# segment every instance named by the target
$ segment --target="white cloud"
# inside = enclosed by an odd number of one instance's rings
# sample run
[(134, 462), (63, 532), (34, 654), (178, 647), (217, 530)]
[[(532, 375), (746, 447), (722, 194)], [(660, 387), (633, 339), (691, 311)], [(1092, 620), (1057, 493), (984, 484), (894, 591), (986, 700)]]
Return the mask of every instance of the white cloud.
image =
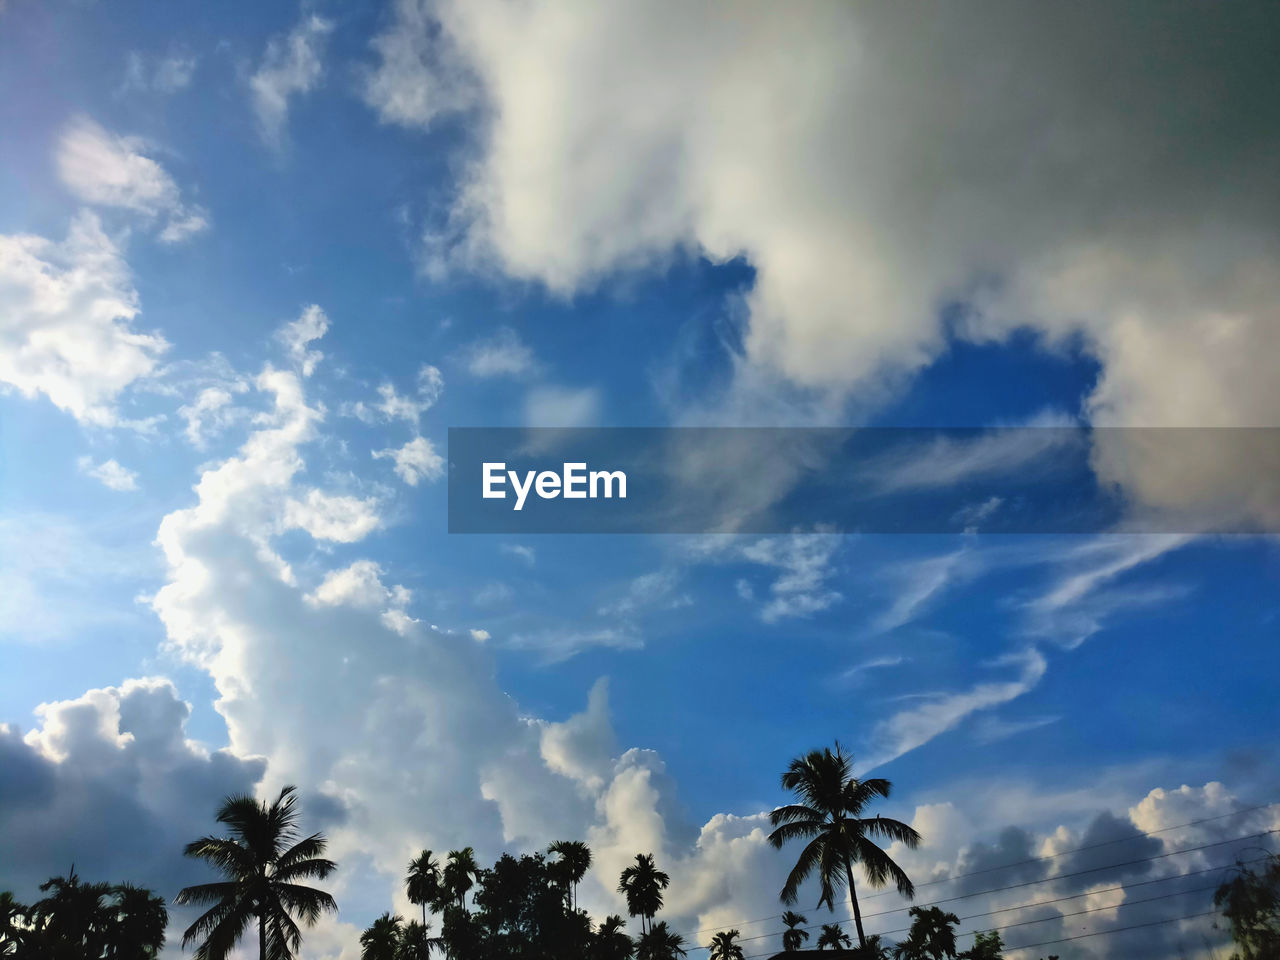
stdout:
[(947, 554), (915, 560), (892, 571), (892, 578), (896, 581), (897, 593), (888, 609), (874, 621), (875, 628), (882, 631), (893, 630), (914, 620), (932, 600), (956, 584), (974, 576), (980, 559), (967, 543)]
[(842, 537), (823, 533), (796, 534), (761, 538), (739, 546), (741, 559), (777, 570), (778, 574), (769, 586), (768, 597), (760, 609), (760, 617), (766, 624), (793, 617), (806, 617), (830, 608), (842, 599), (841, 594), (830, 587), (829, 581), (834, 573), (833, 559), (841, 544)]
[(109, 489), (122, 492), (137, 490), (137, 473), (124, 467), (114, 459), (109, 459), (101, 463), (95, 464), (92, 458), (87, 455), (78, 459), (78, 468), (84, 473), (100, 482)]
[(391, 382), (384, 382), (376, 389), (380, 400), (370, 405), (362, 401), (344, 404), (342, 412), (346, 415), (355, 417), (366, 423), (384, 422), (399, 419), (404, 420), (416, 428), (423, 414), (438, 401), (444, 390), (443, 376), (437, 367), (424, 363), (418, 372), (416, 393), (411, 395), (401, 394)]
[(486, 630), (478, 628), (471, 628), (468, 632), (472, 639), (479, 643), (484, 643), (491, 639), (491, 634)]
[(192, 403), (179, 406), (177, 413), (186, 423), (184, 434), (187, 440), (196, 448), (203, 449), (210, 436), (225, 429), (245, 413), (233, 406), (233, 392), (240, 393), (248, 389), (248, 385), (239, 380), (224, 386), (213, 386), (203, 388)]
[(531, 371), (536, 366), (531, 348), (521, 340), (518, 333), (510, 327), (502, 327), (490, 337), (472, 342), (461, 354), (469, 374), (483, 378), (503, 376), (518, 376)]
[(164, 57), (151, 58), (132, 50), (126, 58), (125, 76), (118, 93), (122, 95), (132, 92), (150, 92), (162, 94), (171, 94), (183, 90), (191, 84), (199, 59), (193, 55), (174, 53)]
[(147, 142), (137, 137), (121, 137), (108, 132), (90, 118), (82, 116), (71, 121), (60, 137), (55, 154), (60, 179), (78, 198), (91, 205), (125, 209), (151, 220), (163, 219), (167, 222), (158, 235), (163, 243), (177, 243), (208, 229), (208, 211), (183, 200), (178, 186), (163, 166), (143, 152), (149, 150)]
[[(1280, 348), (1280, 216), (1272, 159), (1280, 149), (1276, 128), (1252, 123), (1280, 93), (1271, 78), (1267, 4), (1250, 5), (1226, 20), (1204, 6), (1179, 7), (1156, 34), (1112, 4), (1077, 4), (1063, 17), (1028, 3), (979, 12), (941, 4), (928, 10), (935, 43), (920, 47), (918, 9), (809, 2), (801, 11), (761, 1), (727, 8), (669, 0), (630, 7), (584, 5), (568, 16), (555, 5), (449, 1), (400, 4), (394, 25), (380, 38), (375, 104), (383, 119), (418, 126), (475, 98), (485, 107), (477, 157), (460, 186), (449, 231), (427, 238), (434, 261), (497, 269), (565, 295), (593, 286), (615, 271), (649, 266), (688, 250), (719, 262), (742, 256), (754, 267), (741, 377), (761, 368), (798, 384), (875, 401), (940, 355), (950, 334), (984, 342), (1030, 327), (1048, 348), (1075, 341), (1103, 366), (1084, 411), (1097, 423), (1167, 426), (1271, 425), (1280, 420), (1280, 382), (1270, 367)], [(1200, 462), (1187, 479), (1143, 461), (1099, 463), (1102, 472), (1161, 502), (1207, 489), (1246, 493), (1241, 463)], [(958, 302), (974, 308), (948, 330), (942, 307)], [(449, 50), (462, 66), (433, 71), (432, 51)]]
[(962, 691), (923, 695), (921, 703), (899, 712), (877, 724), (870, 737), (871, 746), (865, 761), (866, 768), (878, 767), (930, 741), (935, 737), (952, 729), (972, 714), (1006, 703), (1024, 694), (1037, 685), (1048, 669), (1044, 656), (1032, 647), (1007, 655), (991, 665), (996, 667), (1011, 666), (1017, 668), (1016, 676), (1011, 680), (982, 682)]
[(329, 494), (317, 489), (309, 489), (302, 498), (291, 498), (286, 501), (283, 521), (284, 527), (302, 529), (315, 539), (346, 543), (358, 541), (381, 525), (376, 499)]
[(381, 58), (378, 68), (367, 73), (364, 83), (365, 101), (377, 111), (382, 122), (424, 128), (436, 115), (464, 108), (472, 102), (472, 93), (466, 89), (463, 69), (450, 42), (433, 29), (433, 4), (428, 0), (396, 0), (394, 22), (390, 28), (373, 39), (372, 45)]
[[(35, 894), (36, 885), (73, 862), (86, 879), (139, 883), (166, 892), (200, 880), (201, 867), (174, 854), (188, 841), (205, 832), (217, 797), (251, 790), (263, 774), (264, 761), (211, 750), (186, 738), (185, 725), (191, 710), (165, 678), (127, 680), (118, 687), (90, 690), (78, 698), (40, 705), (36, 710), (38, 725), (23, 736), (13, 728), (0, 723), (0, 794), (7, 799), (0, 807), (0, 840), (5, 850), (6, 883), (25, 896)], [(145, 842), (121, 843), (121, 837), (145, 838)]]
[(594, 388), (570, 388), (543, 386), (530, 390), (525, 399), (525, 421), (527, 426), (567, 428), (599, 425), (601, 400), (599, 391)]
[(532, 568), (536, 563), (536, 551), (534, 547), (528, 545), (518, 544), (502, 544), (500, 550), (504, 553), (517, 557)]
[(372, 455), (374, 459), (389, 458), (393, 460), (395, 473), (407, 484), (415, 487), (424, 479), (429, 481), (438, 479), (444, 475), (444, 460), (428, 439), (418, 436), (399, 448), (392, 448), (373, 451)]
[(310, 344), (322, 338), (329, 329), (329, 320), (322, 308), (315, 304), (305, 307), (297, 319), (287, 324), (277, 332), (277, 338), (285, 347), (293, 363), (301, 372), (303, 376), (310, 377), (324, 355), (319, 351), (310, 349)]
[(310, 92), (320, 81), (323, 69), (321, 60), (326, 39), (333, 26), (331, 22), (315, 14), (306, 15), (287, 36), (274, 38), (268, 43), (260, 65), (249, 81), (253, 106), (261, 134), (268, 145), (277, 148), (281, 146), (291, 97)]
[(115, 405), (119, 396), (132, 384), (150, 374), (169, 345), (160, 335), (139, 333), (131, 326), (140, 309), (128, 266), (94, 214), (84, 212), (73, 220), (66, 240), (59, 244), (33, 235), (0, 235), (0, 380), (29, 397), (44, 394), (53, 404), (83, 422), (97, 426), (146, 426), (121, 417)]
[(630, 616), (655, 610), (670, 610), (688, 606), (694, 603), (690, 594), (678, 591), (680, 580), (678, 570), (664, 569), (638, 576), (630, 581), (624, 594), (619, 598), (601, 606), (597, 613), (602, 616)]

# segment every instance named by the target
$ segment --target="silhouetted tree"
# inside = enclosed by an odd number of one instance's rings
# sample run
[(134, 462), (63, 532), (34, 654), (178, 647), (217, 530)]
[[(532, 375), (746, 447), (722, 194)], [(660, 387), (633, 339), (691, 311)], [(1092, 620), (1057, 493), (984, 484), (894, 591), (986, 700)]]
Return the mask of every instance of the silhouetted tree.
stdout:
[(38, 887), (46, 896), (32, 905), (27, 915), (30, 930), (25, 939), (34, 949), (33, 954), (56, 960), (63, 958), (99, 958), (105, 954), (108, 943), (108, 929), (115, 916), (106, 902), (113, 889), (108, 883), (83, 883), (72, 866), (67, 877), (53, 877)]
[(111, 892), (115, 914), (106, 954), (107, 960), (149, 960), (157, 955), (164, 944), (168, 918), (165, 901), (148, 889), (126, 883), (114, 887)]
[(715, 934), (709, 945), (709, 960), (745, 960), (743, 951), (741, 946), (734, 941), (741, 935), (736, 928)]
[(859, 949), (859, 960), (891, 960), (892, 953), (890, 944), (883, 942), (881, 934), (874, 934), (867, 937), (865, 946)]
[(913, 921), (907, 938), (898, 945), (895, 955), (899, 960), (954, 960), (956, 953), (955, 927), (959, 924), (959, 918), (953, 913), (945, 912), (937, 907), (913, 907), (908, 911)]
[(24, 921), (27, 908), (17, 901), (9, 891), (0, 891), (0, 957), (14, 956), (19, 948), (24, 927)]
[(794, 792), (799, 802), (777, 808), (770, 816), (774, 830), (768, 839), (778, 849), (791, 839), (808, 840), (784, 885), (780, 898), (787, 904), (795, 904), (801, 884), (817, 870), (820, 887), (819, 907), (825, 902), (833, 912), (836, 889), (847, 884), (860, 946), (867, 946), (854, 881), (853, 864), (861, 864), (871, 886), (877, 889), (892, 880), (901, 894), (910, 899), (915, 889), (906, 873), (875, 843), (875, 838), (901, 843), (914, 850), (921, 837), (910, 825), (884, 817), (865, 818), (861, 815), (873, 799), (889, 797), (891, 782), (879, 778), (860, 780), (851, 775), (851, 760), (837, 742), (835, 752), (826, 747), (793, 760), (780, 779), (784, 789)]
[(630, 915), (641, 917), (642, 933), (652, 928), (653, 918), (664, 903), (662, 891), (668, 887), (670, 880), (669, 874), (657, 870), (653, 854), (637, 854), (635, 864), (624, 869), (620, 877), (618, 889), (626, 898)]
[(424, 849), (419, 856), (410, 862), (406, 878), (406, 893), (410, 902), (421, 907), (423, 926), (427, 924), (427, 906), (434, 908), (440, 904), (442, 897), (440, 868), (438, 862), (433, 856), (432, 851)]
[(336, 904), (330, 894), (298, 882), (326, 878), (337, 868), (334, 862), (322, 857), (327, 842), (319, 832), (299, 839), (296, 787), (286, 786), (270, 805), (243, 794), (226, 798), (215, 818), (229, 829), (228, 837), (207, 836), (187, 845), (185, 855), (207, 862), (225, 876), (226, 880), (183, 888), (175, 902), (180, 904), (213, 905), (184, 932), (183, 947), (199, 941), (194, 960), (225, 960), (253, 921), (257, 920), (260, 960), (288, 960), (301, 945), (301, 932), (293, 916), (311, 927), (324, 912), (336, 912)]
[(29, 908), (16, 901), (10, 892), (0, 893), (0, 956), (19, 960), (152, 960), (164, 946), (168, 916), (164, 901), (149, 890), (129, 884), (83, 883), (73, 867), (67, 877), (53, 877), (39, 888), (48, 895)]
[(978, 932), (975, 936), (975, 942), (970, 949), (959, 954), (960, 960), (1003, 960), (1002, 952), (1004, 947), (1001, 936), (997, 930), (988, 932)]
[(571, 909), (577, 909), (577, 887), (591, 865), (591, 851), (585, 843), (578, 841), (558, 841), (549, 845), (548, 854), (557, 856), (557, 870), (562, 871), (566, 886), (572, 886), (572, 894)]
[(401, 941), (402, 917), (387, 912), (375, 920), (360, 936), (361, 952), (361, 960), (397, 960)]
[(844, 949), (851, 946), (851, 937), (837, 924), (823, 924), (816, 945), (818, 950), (824, 950), (828, 947), (835, 949)]
[(430, 935), (430, 925), (415, 920), (405, 923), (400, 932), (396, 955), (396, 960), (429, 960), (432, 950), (443, 947), (441, 940)]
[(669, 930), (665, 921), (651, 925), (649, 930), (640, 937), (636, 951), (636, 960), (676, 960), (687, 955), (684, 937)]
[(475, 860), (473, 847), (468, 846), (462, 849), (449, 852), (442, 873), (442, 884), (459, 907), (466, 909), (465, 896), (472, 887), (479, 874), (479, 868)]
[(1217, 889), (1214, 896), (1214, 903), (1222, 912), (1228, 923), (1229, 932), (1238, 949), (1231, 960), (1272, 960), (1280, 955), (1280, 855), (1273, 854), (1259, 873), (1238, 862), (1230, 879)]
[(787, 928), (782, 937), (783, 951), (792, 952), (802, 949), (803, 942), (809, 939), (810, 935), (808, 931), (799, 928), (808, 923), (807, 918), (793, 911), (789, 910), (782, 915), (782, 921)]
[(609, 915), (600, 925), (592, 938), (589, 954), (591, 960), (630, 960), (634, 953), (635, 947), (634, 941), (624, 932), (625, 922), (621, 916)]

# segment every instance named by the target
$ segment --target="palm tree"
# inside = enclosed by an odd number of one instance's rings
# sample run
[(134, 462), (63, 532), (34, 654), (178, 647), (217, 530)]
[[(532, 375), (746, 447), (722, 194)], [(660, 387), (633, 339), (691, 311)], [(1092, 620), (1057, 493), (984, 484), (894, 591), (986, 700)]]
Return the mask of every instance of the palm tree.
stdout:
[(19, 948), (22, 931), (22, 920), (26, 912), (26, 908), (15, 900), (12, 893), (8, 891), (0, 891), (0, 957), (6, 957), (15, 954)]
[(820, 935), (817, 941), (817, 950), (824, 950), (828, 947), (839, 950), (851, 947), (851, 937), (836, 923), (822, 925)]
[(637, 946), (636, 960), (675, 960), (688, 954), (684, 947), (685, 941), (684, 937), (669, 930), (665, 920), (652, 925), (648, 932), (642, 935)]
[(422, 925), (427, 925), (427, 906), (437, 904), (441, 898), (441, 877), (439, 863), (433, 858), (432, 851), (424, 849), (419, 856), (410, 862), (406, 879), (406, 890), (409, 901), (422, 907)]
[(432, 949), (442, 948), (441, 938), (430, 937), (430, 925), (416, 921), (411, 921), (404, 924), (400, 931), (399, 941), (395, 956), (397, 960), (428, 960)]
[(474, 856), (473, 847), (467, 846), (461, 850), (449, 851), (442, 873), (442, 885), (452, 898), (456, 898), (456, 902), (459, 907), (465, 909), (465, 895), (470, 890), (479, 874), (479, 868)]
[(661, 892), (668, 887), (670, 880), (669, 874), (657, 870), (653, 854), (637, 854), (635, 865), (627, 867), (621, 874), (618, 891), (625, 895), (630, 915), (641, 917), (643, 934), (647, 924), (651, 929), (653, 917), (663, 904), (663, 896)]
[(556, 841), (549, 846), (547, 852), (558, 857), (557, 863), (564, 872), (564, 878), (572, 887), (572, 909), (577, 910), (577, 886), (591, 865), (591, 851), (585, 843), (578, 841)]
[(401, 941), (401, 928), (404, 921), (402, 917), (387, 912), (375, 920), (360, 936), (361, 952), (361, 960), (397, 960)]
[(741, 946), (734, 941), (741, 935), (736, 928), (716, 934), (709, 945), (709, 960), (746, 960)]
[(112, 889), (116, 918), (106, 956), (112, 960), (136, 960), (156, 957), (165, 944), (168, 914), (164, 900), (147, 889), (125, 883)]
[(781, 899), (789, 905), (797, 901), (800, 885), (817, 869), (820, 885), (819, 907), (825, 903), (834, 912), (835, 889), (847, 885), (861, 948), (867, 946), (854, 882), (853, 865), (860, 862), (873, 889), (883, 886), (892, 878), (903, 897), (914, 897), (914, 886), (904, 871), (875, 843), (873, 837), (899, 842), (914, 850), (921, 837), (910, 825), (884, 817), (865, 818), (860, 815), (874, 798), (888, 798), (892, 787), (888, 780), (878, 778), (861, 780), (851, 775), (852, 758), (846, 755), (837, 741), (834, 753), (827, 747), (792, 760), (781, 778), (782, 788), (794, 792), (800, 802), (780, 807), (772, 811), (770, 842), (779, 850), (789, 839), (809, 840), (782, 888)]
[(788, 909), (782, 916), (782, 920), (787, 929), (782, 938), (782, 945), (785, 952), (799, 951), (802, 947), (803, 941), (808, 940), (810, 935), (808, 931), (799, 928), (808, 923), (806, 917)]
[(897, 947), (896, 956), (904, 960), (943, 960), (956, 957), (956, 944), (955, 927), (961, 922), (956, 914), (942, 911), (939, 907), (922, 908), (914, 907), (908, 911), (913, 920), (907, 939)]
[(228, 796), (218, 810), (216, 820), (230, 830), (227, 837), (206, 836), (185, 846), (185, 855), (208, 862), (227, 878), (223, 881), (187, 887), (180, 892), (175, 903), (213, 905), (184, 932), (183, 947), (201, 940), (194, 960), (226, 960), (253, 920), (257, 919), (260, 960), (289, 960), (301, 945), (301, 933), (292, 916), (296, 915), (309, 927), (325, 912), (336, 912), (336, 903), (328, 893), (298, 883), (302, 880), (325, 879), (338, 865), (322, 857), (327, 841), (318, 833), (299, 839), (296, 787), (286, 785), (271, 805), (247, 795)]
[(635, 945), (631, 938), (624, 932), (625, 922), (619, 915), (609, 915), (600, 925), (593, 937), (591, 954), (592, 960), (630, 960), (635, 949)]
[(39, 886), (39, 890), (48, 895), (33, 905), (27, 916), (31, 929), (30, 941), (43, 947), (41, 955), (53, 958), (68, 957), (101, 956), (107, 945), (107, 933), (113, 917), (104, 902), (111, 892), (110, 884), (103, 883), (82, 883), (73, 865), (67, 877), (54, 877)]

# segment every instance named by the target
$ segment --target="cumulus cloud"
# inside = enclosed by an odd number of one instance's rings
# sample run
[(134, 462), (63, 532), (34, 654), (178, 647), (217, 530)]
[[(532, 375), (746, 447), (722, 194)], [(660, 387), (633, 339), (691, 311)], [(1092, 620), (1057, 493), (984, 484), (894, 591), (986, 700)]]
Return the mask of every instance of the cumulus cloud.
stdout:
[(60, 243), (32, 235), (0, 235), (0, 380), (29, 398), (41, 394), (81, 422), (97, 426), (148, 426), (120, 416), (115, 402), (128, 387), (151, 373), (169, 344), (159, 335), (139, 332), (132, 327), (140, 309), (129, 269), (117, 245), (107, 236), (96, 216), (86, 212), (73, 219), (67, 238)]
[(445, 468), (444, 459), (435, 449), (433, 443), (419, 435), (401, 447), (377, 450), (372, 453), (374, 459), (390, 458), (393, 462), (396, 474), (409, 486), (417, 486), (421, 480), (436, 480), (443, 476)]
[(158, 239), (166, 243), (181, 242), (209, 227), (207, 211), (183, 200), (177, 184), (162, 165), (144, 153), (151, 148), (142, 138), (118, 136), (107, 131), (91, 119), (83, 116), (75, 119), (66, 127), (57, 145), (56, 162), (61, 181), (78, 197), (90, 205), (125, 209), (151, 220), (164, 220)]
[(395, 0), (393, 23), (373, 39), (372, 46), (380, 58), (377, 68), (368, 71), (364, 78), (364, 97), (383, 122), (425, 128), (435, 116), (465, 108), (473, 102), (474, 94), (468, 88), (464, 66), (449, 38), (434, 28), (434, 4), (429, 0)]
[(277, 149), (281, 147), (291, 98), (311, 91), (320, 82), (323, 70), (322, 59), (326, 40), (333, 27), (332, 22), (314, 14), (305, 15), (287, 36), (272, 38), (266, 47), (260, 65), (249, 81), (252, 103), (262, 137), (267, 144)]
[(207, 832), (214, 804), (228, 793), (251, 792), (264, 773), (264, 761), (211, 750), (185, 737), (185, 726), (191, 710), (168, 680), (150, 677), (90, 691), (78, 698), (43, 704), (35, 710), (39, 724), (23, 736), (15, 727), (0, 724), (0, 839), (6, 851), (2, 883), (21, 897), (35, 895), (37, 883), (75, 863), (77, 872), (88, 879), (145, 884), (167, 895), (184, 885), (204, 879), (203, 870), (180, 855), (184, 843)]
[(91, 457), (85, 456), (78, 459), (78, 467), (84, 473), (100, 482), (109, 489), (120, 492), (137, 490), (137, 473), (124, 467), (114, 459), (109, 459), (100, 463), (95, 463)]
[[(460, 186), (448, 235), (430, 237), (433, 256), (530, 279), (564, 295), (593, 286), (612, 272), (661, 263), (681, 250), (718, 262), (744, 256), (756, 271), (746, 304), (745, 367), (773, 371), (798, 384), (875, 400), (940, 355), (952, 335), (986, 342), (1031, 327), (1048, 348), (1075, 341), (1099, 360), (1103, 371), (1083, 410), (1096, 423), (1165, 426), (1271, 425), (1280, 417), (1280, 389), (1269, 362), (1280, 349), (1280, 246), (1272, 158), (1280, 149), (1275, 126), (1256, 123), (1280, 94), (1274, 72), (1274, 11), (1264, 2), (1237, 6), (1229, 19), (1201, 6), (1179, 7), (1152, 31), (1149, 20), (1100, 1), (1074, 5), (1066, 14), (1010, 1), (975, 12), (945, 4), (744, 6), (667, 2), (632, 8), (581, 6), (569, 18), (551, 4), (405, 3), (379, 43), (376, 104), (383, 119), (418, 126), (466, 101), (457, 91), (475, 88), (485, 108), (477, 158)], [(1171, 500), (1221, 488), (1240, 493), (1257, 463), (1202, 463), (1186, 480), (1139, 459), (1099, 464), (1105, 477)], [(452, 49), (467, 69), (431, 72), (429, 49)], [(959, 325), (944, 327), (943, 306), (967, 306)], [(930, 22), (932, 42), (920, 47), (919, 23)]]

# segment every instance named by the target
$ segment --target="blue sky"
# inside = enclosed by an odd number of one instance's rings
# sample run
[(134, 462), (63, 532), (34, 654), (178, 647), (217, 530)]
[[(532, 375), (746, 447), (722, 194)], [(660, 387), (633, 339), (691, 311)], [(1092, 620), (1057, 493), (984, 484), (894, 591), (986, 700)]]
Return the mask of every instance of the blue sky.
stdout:
[[(449, 536), (442, 474), (448, 426), (745, 425), (991, 426), (1043, 421), (1145, 426), (1273, 426), (1280, 415), (1275, 214), (1268, 169), (1275, 123), (1240, 121), (1276, 84), (1248, 67), (1268, 59), (1246, 7), (1234, 25), (1174, 17), (1169, 43), (1202, 55), (1160, 62), (1150, 77), (1112, 61), (1106, 74), (1145, 111), (1137, 124), (1097, 97), (1087, 31), (1057, 29), (1028, 11), (959, 22), (936, 46), (911, 47), (909, 17), (825, 7), (783, 23), (762, 6), (733, 21), (700, 6), (653, 12), (475, 4), (214, 5), (7, 1), (0, 11), (0, 457), (0, 716), (12, 749), (58, 782), (48, 817), (83, 817), (77, 790), (106, 791), (165, 842), (203, 827), (221, 791), (299, 780), (345, 861), (341, 918), (316, 934), (307, 957), (351, 957), (358, 929), (397, 900), (396, 865), (418, 846), (535, 849), (569, 831), (592, 841), (603, 869), (649, 843), (681, 884), (672, 923), (685, 931), (773, 913), (781, 856), (763, 848), (758, 816), (781, 801), (776, 779), (789, 757), (837, 738), (897, 785), (886, 811), (918, 823), (929, 845), (909, 861), (920, 877), (957, 868), (1008, 825), (1027, 829), (1037, 850), (1069, 850), (1104, 810), (1145, 831), (1274, 799), (1279, 555), (1270, 537), (1050, 536)], [(81, 822), (73, 834), (6, 863), (0, 884), (26, 889), (74, 856), (97, 872), (164, 886), (191, 876), (172, 849), (124, 852), (112, 833)], [(1055, 131), (974, 63), (1037, 78), (1029, 97), (1074, 119)], [(1272, 519), (1219, 464), (1194, 474), (1201, 487)], [(53, 837), (59, 824), (14, 801), (0, 833)], [(1106, 20), (1104, 50), (1141, 48), (1145, 32), (1119, 12)], [(1136, 497), (1177, 495), (1139, 468), (1124, 477)], [(1212, 77), (1209, 109), (1188, 115), (1181, 93)], [(608, 878), (583, 896), (593, 910), (617, 909)], [(193, 786), (158, 798), (138, 785), (181, 776)], [(1223, 31), (1225, 54), (1194, 46), (1202, 31)], [(845, 58), (841, 39), (879, 52)]]

